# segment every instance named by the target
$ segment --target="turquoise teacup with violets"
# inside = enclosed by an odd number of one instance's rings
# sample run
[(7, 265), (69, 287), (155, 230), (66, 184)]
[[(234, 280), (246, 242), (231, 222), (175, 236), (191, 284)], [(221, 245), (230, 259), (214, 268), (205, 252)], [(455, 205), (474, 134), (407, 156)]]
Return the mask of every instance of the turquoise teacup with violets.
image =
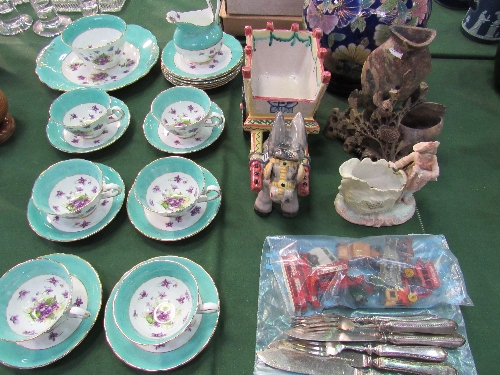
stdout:
[(42, 172), (35, 182), (32, 191), (32, 201), (37, 208), (48, 215), (52, 215), (67, 218), (78, 218), (90, 215), (97, 207), (102, 199), (109, 198), (120, 194), (122, 190), (120, 186), (112, 183), (108, 184), (104, 182), (102, 170), (95, 163), (82, 159), (70, 159), (55, 164)]
[(160, 93), (153, 101), (151, 107), (151, 113), (156, 120), (168, 131), (181, 138), (188, 138), (193, 137), (200, 131), (202, 127), (212, 127), (220, 125), (224, 120), (223, 116), (215, 112), (212, 112), (212, 102), (209, 97), (203, 90), (189, 86), (178, 86), (166, 90)]
[(156, 259), (150, 259), (137, 265), (126, 273), (117, 284), (117, 290), (113, 302), (113, 317), (118, 328), (127, 339), (140, 346), (165, 344), (182, 334), (190, 325), (197, 313), (216, 313), (219, 309), (218, 303), (202, 303), (196, 278), (185, 266), (172, 260)]
[(47, 259), (38, 258), (21, 263), (6, 272), (0, 279), (0, 312), (0, 340), (18, 343), (34, 339), (51, 330), (69, 318), (85, 318), (91, 315), (85, 310), (71, 304), (72, 298), (72, 284), (71, 277), (67, 269), (61, 263)]
[(49, 113), (52, 120), (57, 124), (76, 136), (87, 138), (94, 138), (102, 134), (108, 124), (121, 119), (124, 115), (123, 109), (117, 106), (111, 106), (111, 98), (105, 91), (95, 88), (80, 88), (61, 94), (50, 106)]
[(83, 17), (70, 23), (61, 34), (61, 40), (87, 64), (98, 70), (105, 70), (113, 67), (119, 63), (122, 55), (125, 41), (125, 35), (127, 28), (126, 22), (116, 16), (104, 14)]
[(163, 216), (177, 217), (188, 213), (194, 208), (196, 204), (209, 201), (220, 197), (220, 188), (214, 185), (205, 187), (205, 176), (200, 166), (189, 159), (175, 156), (158, 159), (154, 161), (142, 169), (136, 178), (134, 191), (135, 197), (145, 210)]

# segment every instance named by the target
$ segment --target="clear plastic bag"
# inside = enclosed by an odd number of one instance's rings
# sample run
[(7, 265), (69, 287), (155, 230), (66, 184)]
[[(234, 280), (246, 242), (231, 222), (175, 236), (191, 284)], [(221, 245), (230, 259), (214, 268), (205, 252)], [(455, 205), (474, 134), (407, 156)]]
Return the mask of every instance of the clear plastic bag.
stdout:
[(457, 260), (449, 248), (444, 236), (432, 235), (408, 235), (406, 236), (379, 236), (356, 239), (351, 238), (320, 236), (304, 236), (268, 237), (267, 242), (270, 249), (270, 263), (283, 295), (289, 314), (306, 314), (337, 306), (344, 306), (352, 308), (428, 308), (440, 304), (463, 305), (473, 305), (466, 291), (464, 278)]
[[(406, 307), (380, 308), (361, 308), (353, 309), (343, 306), (332, 307), (327, 310), (315, 309), (309, 309), (297, 313), (294, 309), (283, 283), (283, 273), (279, 270), (281, 266), (278, 261), (280, 255), (292, 254), (296, 256), (315, 248), (330, 247), (340, 241), (367, 242), (374, 246), (387, 237), (372, 237), (361, 239), (348, 239), (336, 237), (318, 236), (282, 236), (268, 237), (264, 243), (261, 263), (258, 304), (256, 343), (256, 353), (266, 348), (272, 341), (288, 338), (284, 332), (291, 328), (290, 323), (291, 316), (319, 313), (337, 313), (347, 316), (377, 315), (387, 313), (404, 315), (425, 314), (433, 314), (441, 317), (455, 320), (458, 325), (458, 332), (466, 338), (465, 344), (458, 349), (447, 349), (448, 355), (447, 363), (455, 367), (460, 374), (477, 375), (473, 357), (467, 341), (465, 324), (459, 305), (473, 305), (466, 292), (463, 277), (457, 261), (449, 249), (444, 236), (420, 235), (411, 235), (415, 254), (428, 261), (437, 261), (438, 274), (441, 278), (441, 285), (451, 289), (442, 291), (434, 296), (435, 301), (441, 301), (431, 307), (418, 307), (414, 303), (410, 308)], [(254, 375), (275, 374), (292, 374), (268, 366), (260, 361), (256, 355), (254, 370)], [(333, 304), (342, 300), (342, 295), (336, 301), (329, 299)], [(318, 257), (322, 259), (321, 253), (312, 252)], [(389, 236), (389, 238), (399, 238), (408, 236)]]

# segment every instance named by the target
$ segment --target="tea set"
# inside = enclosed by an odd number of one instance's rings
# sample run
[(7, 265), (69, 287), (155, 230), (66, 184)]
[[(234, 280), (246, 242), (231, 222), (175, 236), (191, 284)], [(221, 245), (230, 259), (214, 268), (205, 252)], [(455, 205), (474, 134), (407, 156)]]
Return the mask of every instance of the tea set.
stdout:
[(26, 261), (17, 265), (5, 273), (0, 279), (0, 284), (5, 292), (1, 297), (0, 350), (0, 363), (12, 367), (24, 369), (45, 366), (63, 357), (73, 350), (83, 339), (94, 325), (102, 303), (102, 286), (98, 275), (90, 264), (78, 256), (67, 254), (53, 254)]
[(130, 221), (138, 231), (148, 237), (162, 241), (173, 241), (193, 236), (211, 223), (217, 213), (221, 202), (221, 193), (220, 186), (215, 177), (206, 169), (198, 165), (189, 159), (178, 156), (157, 159), (143, 168), (139, 173), (129, 192), (127, 200), (127, 210)]
[[(125, 273), (115, 286), (107, 302), (104, 316), (106, 337), (110, 346), (117, 356), (133, 367), (151, 371), (168, 370), (179, 366), (196, 356), (207, 344), (216, 328), (219, 316), (219, 298), (216, 286), (210, 276), (201, 266), (186, 258), (171, 256), (162, 256), (141, 262)], [(12, 367), (26, 369), (48, 365), (71, 352), (83, 339), (94, 325), (102, 303), (102, 288), (99, 276), (90, 264), (78, 256), (60, 253), (43, 256), (20, 263), (9, 270), (0, 279), (0, 285), (4, 293), (0, 299), (0, 363)]]
[(174, 85), (183, 86), (187, 85), (203, 89), (215, 88), (225, 84), (234, 78), (239, 72), (243, 62), (243, 50), (241, 44), (232, 36), (223, 32), (217, 18), (219, 13), (217, 8), (214, 16), (211, 1), (207, 0), (207, 7), (203, 9), (185, 12), (171, 11), (167, 13), (166, 20), (177, 25), (172, 39), (165, 47), (161, 56), (161, 68), (166, 79)]
[(173, 369), (191, 360), (207, 345), (215, 330), (219, 317), (219, 298), (217, 289), (210, 275), (198, 264), (186, 258), (173, 256), (161, 256), (144, 261), (125, 273), (112, 290), (104, 312), (104, 325), (107, 341), (114, 353), (131, 367), (147, 371), (164, 371)]
[[(96, 87), (106, 91), (115, 90), (135, 82), (147, 74), (156, 62), (159, 55), (159, 49), (155, 36), (149, 31), (137, 25), (125, 24), (119, 17), (107, 14), (100, 14), (92, 16), (83, 17), (71, 23), (60, 36), (54, 38), (51, 43), (42, 49), (36, 59), (36, 73), (41, 81), (56, 90), (66, 91), (83, 87)], [(96, 44), (94, 35), (100, 35), (100, 41)]]

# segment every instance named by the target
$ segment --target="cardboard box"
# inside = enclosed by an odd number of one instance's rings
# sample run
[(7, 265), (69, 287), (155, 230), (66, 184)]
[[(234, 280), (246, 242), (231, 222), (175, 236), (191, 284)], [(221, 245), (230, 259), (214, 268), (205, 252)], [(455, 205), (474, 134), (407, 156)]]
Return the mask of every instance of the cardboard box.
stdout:
[(304, 0), (226, 0), (226, 12), (231, 15), (255, 15), (260, 16), (265, 15), (296, 16), (302, 16)]
[(220, 18), (224, 32), (239, 37), (245, 36), (244, 29), (247, 25), (255, 29), (265, 29), (267, 22), (272, 21), (276, 29), (290, 29), (293, 23), (299, 23), (300, 29), (305, 30), (305, 26), (303, 22), (302, 16), (266, 16), (244, 15), (233, 15), (226, 13), (225, 6), (223, 1), (220, 12)]

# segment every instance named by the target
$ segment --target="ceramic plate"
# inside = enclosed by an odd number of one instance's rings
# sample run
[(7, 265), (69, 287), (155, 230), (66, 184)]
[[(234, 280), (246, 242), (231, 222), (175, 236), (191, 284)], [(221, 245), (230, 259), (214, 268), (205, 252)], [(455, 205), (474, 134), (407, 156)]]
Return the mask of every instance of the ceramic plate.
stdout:
[[(108, 343), (117, 357), (130, 366), (139, 369), (147, 371), (165, 371), (173, 369), (182, 365), (190, 361), (205, 348), (214, 333), (220, 313), (202, 314), (201, 322), (193, 337), (187, 343), (172, 351), (155, 353), (139, 349), (137, 346), (123, 336), (115, 324), (113, 317), (113, 306), (112, 302), (116, 293), (116, 285), (110, 295), (105, 309), (104, 320), (104, 325), (106, 336)], [(217, 289), (211, 277), (200, 265), (186, 258), (171, 256), (163, 256), (152, 259), (161, 259), (172, 260), (182, 264), (188, 268), (194, 275), (197, 280), (199, 287), (200, 295), (203, 302), (210, 302), (219, 303), (219, 298)]]
[[(96, 163), (102, 171), (104, 175), (104, 182), (109, 183), (115, 183), (122, 187), (122, 192), (118, 195), (112, 198), (108, 198), (108, 202), (112, 200), (112, 204), (99, 207), (90, 215), (80, 220), (72, 219), (56, 220), (55, 217), (49, 217), (34, 206), (31, 198), (28, 205), (28, 221), (31, 228), (40, 236), (46, 239), (59, 242), (65, 242), (74, 241), (86, 238), (102, 230), (116, 215), (122, 206), (125, 196), (125, 186), (119, 174), (113, 169), (102, 164)], [(61, 231), (55, 227), (61, 227), (68, 224), (70, 220), (75, 226), (75, 230)], [(55, 222), (52, 225), (50, 221)]]
[[(215, 127), (203, 127), (196, 136), (189, 138), (180, 138), (171, 133), (161, 126), (151, 113), (148, 113), (144, 121), (143, 128), (144, 133), (149, 143), (156, 148), (162, 151), (177, 154), (183, 154), (197, 151), (206, 148), (217, 140), (221, 134), (224, 128), (224, 122)], [(223, 112), (217, 104), (213, 103), (214, 112), (223, 115)]]
[(94, 324), (101, 307), (102, 299), (102, 286), (98, 275), (91, 265), (81, 258), (74, 255), (62, 254), (52, 254), (43, 257), (57, 261), (63, 264), (69, 271), (73, 275), (83, 284), (87, 293), (88, 299), (87, 311), (91, 314), (89, 318), (83, 319), (73, 334), (59, 344), (43, 350), (31, 350), (10, 342), (0, 341), (0, 363), (10, 367), (25, 369), (40, 367), (50, 364), (63, 357), (73, 350), (85, 337)]
[[(136, 229), (147, 237), (163, 241), (174, 241), (193, 236), (208, 226), (216, 215), (220, 206), (221, 201), (221, 197), (205, 203), (201, 203), (195, 207), (201, 207), (199, 214), (193, 215), (189, 213), (179, 218), (173, 218), (165, 217), (152, 213), (146, 214), (142, 205), (135, 199), (134, 186), (131, 187), (127, 201), (127, 210), (130, 221)], [(204, 168), (202, 168), (205, 175), (206, 182), (206, 186), (213, 185), (219, 186), (218, 182), (212, 174)]]
[(220, 52), (213, 60), (220, 60), (214, 64), (208, 63), (195, 66), (190, 66), (189, 62), (185, 61), (176, 51), (173, 41), (170, 41), (162, 51), (161, 61), (170, 74), (178, 78), (182, 78), (186, 80), (197, 81), (203, 81), (207, 79), (214, 79), (225, 75), (235, 70), (242, 63), (243, 49), (239, 41), (231, 35), (224, 33), (223, 40), (223, 46)]
[(167, 69), (162, 62), (161, 67), (162, 72), (167, 80), (174, 85), (179, 86), (191, 86), (199, 88), (205, 90), (215, 88), (224, 85), (229, 82), (240, 73), (241, 64), (237, 66), (235, 70), (226, 75), (212, 79), (204, 81), (188, 80), (174, 75)]
[(111, 97), (111, 106), (118, 106), (124, 110), (124, 115), (121, 120), (106, 125), (106, 130), (100, 136), (90, 139), (86, 139), (81, 137), (75, 136), (50, 119), (46, 128), (46, 133), (49, 140), (53, 147), (62, 151), (70, 153), (86, 153), (102, 149), (110, 145), (120, 138), (124, 134), (130, 123), (130, 113), (128, 108), (122, 100)]
[(88, 68), (62, 41), (60, 36), (53, 39), (53, 41), (40, 52), (36, 60), (36, 72), (40, 80), (53, 89), (67, 91), (80, 87), (96, 87), (106, 91), (121, 88), (134, 82), (146, 75), (157, 60), (159, 55), (159, 48), (155, 38), (151, 32), (137, 25), (128, 25), (125, 36), (124, 57), (119, 65), (106, 71), (99, 71)]

